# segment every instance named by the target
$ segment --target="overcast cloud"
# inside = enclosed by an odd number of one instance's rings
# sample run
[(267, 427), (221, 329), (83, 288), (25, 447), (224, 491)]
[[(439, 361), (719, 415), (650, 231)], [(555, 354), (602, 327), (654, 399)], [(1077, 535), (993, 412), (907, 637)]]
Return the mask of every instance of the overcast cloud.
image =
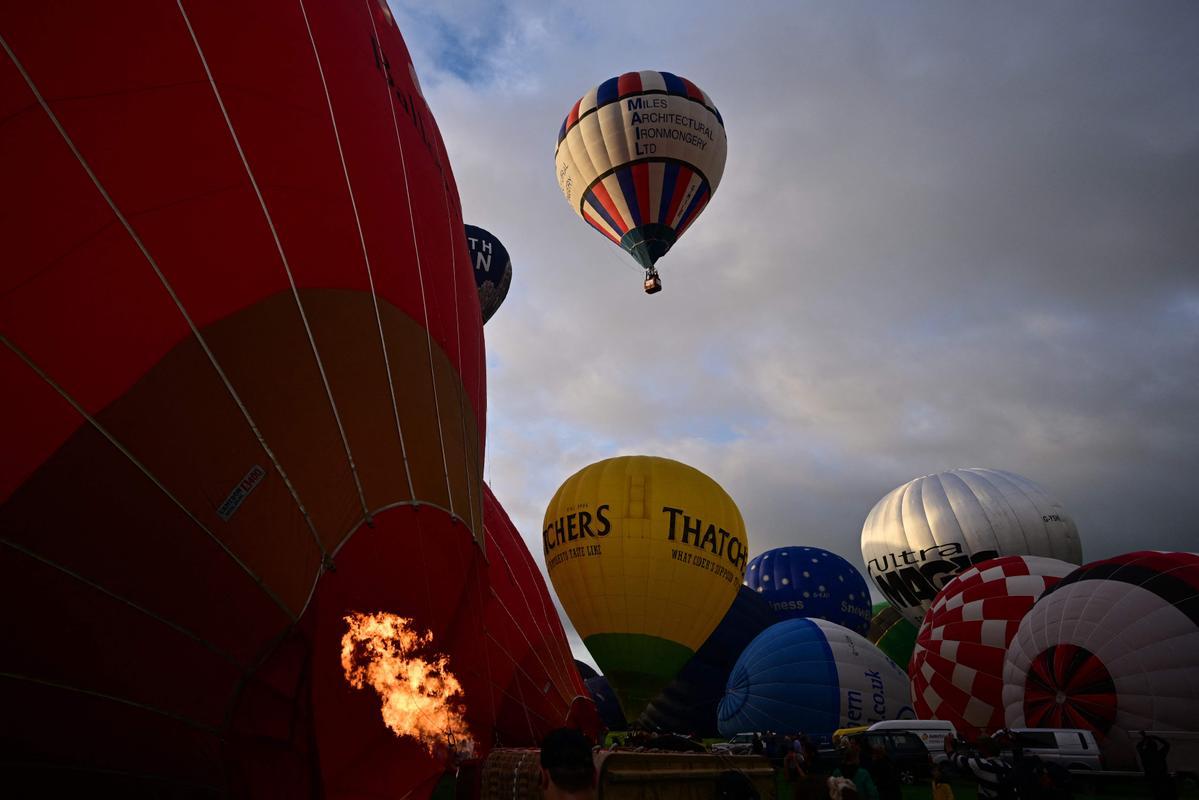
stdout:
[[(1191, 2), (975, 4), (620, 3), (457, 2), (441, 7), (392, 1), (452, 160), (467, 221), (495, 232), (513, 256), (514, 277), (507, 301), (487, 327), (489, 411), (486, 476), (539, 560), (541, 514), (561, 481), (589, 462), (623, 453), (651, 453), (688, 462), (720, 481), (743, 510), (753, 553), (791, 542), (827, 547), (862, 567), (858, 539), (867, 512), (889, 489), (920, 475), (965, 465), (1009, 469), (1043, 484), (1077, 520), (1087, 561), (1138, 548), (1199, 550), (1199, 113), (1199, 6)], [(725, 118), (730, 150), (724, 179), (704, 215), (661, 263), (665, 291), (648, 298), (633, 261), (575, 217), (552, 174), (555, 134), (574, 100), (607, 77), (635, 69), (664, 69), (689, 77), (709, 93)]]

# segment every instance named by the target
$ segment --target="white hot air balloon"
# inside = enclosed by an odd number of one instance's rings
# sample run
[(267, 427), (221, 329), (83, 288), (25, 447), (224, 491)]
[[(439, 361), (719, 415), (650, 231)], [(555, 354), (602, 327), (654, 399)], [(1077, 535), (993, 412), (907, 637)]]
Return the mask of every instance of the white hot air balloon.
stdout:
[(1004, 555), (1029, 555), (1053, 558), (1080, 565), (1082, 554), (1077, 528), (1060, 503), (1034, 482), (1010, 472), (978, 468), (958, 469), (917, 478), (891, 491), (874, 506), (863, 525), (861, 546), (868, 573), (885, 597), (917, 626), (942, 587), (963, 570), (978, 562)]
[[(1002, 696), (1006, 724), (1012, 727), (1079, 728), (1093, 730), (1109, 769), (1138, 769), (1136, 748), (1141, 730), (1199, 732), (1199, 570), (1199, 555), (1191, 553), (1139, 551), (1096, 561), (1075, 570), (1048, 589), (1021, 621), (1005, 655)], [(1171, 768), (1180, 769), (1189, 763), (1179, 750), (1170, 755)]]

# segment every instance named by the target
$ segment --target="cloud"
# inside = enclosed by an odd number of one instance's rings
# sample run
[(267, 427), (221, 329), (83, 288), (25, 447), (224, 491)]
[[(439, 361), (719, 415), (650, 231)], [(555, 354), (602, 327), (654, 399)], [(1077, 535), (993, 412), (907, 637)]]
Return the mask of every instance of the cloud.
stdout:
[[(497, 233), (514, 258), (514, 279), (508, 300), (489, 324), (489, 479), (536, 555), (543, 509), (561, 481), (592, 460), (643, 451), (690, 462), (721, 482), (744, 511), (754, 551), (795, 541), (827, 547), (861, 565), (857, 536), (869, 508), (891, 488), (921, 474), (963, 465), (1007, 468), (1041, 482), (1077, 519), (1088, 560), (1137, 548), (1194, 549), (1199, 460), (1199, 124), (1199, 8), (1186, 3), (995, 6), (755, 4), (752, 11), (713, 2), (675, 8), (511, 2), (430, 10), (423, 4), (398, 4), (397, 15), (453, 162), (467, 220)], [(635, 264), (573, 215), (558, 191), (552, 169), (555, 134), (571, 104), (588, 88), (625, 69), (666, 68), (694, 79), (714, 98), (728, 124), (729, 156), (724, 181), (703, 216), (662, 263), (665, 292), (646, 298)]]

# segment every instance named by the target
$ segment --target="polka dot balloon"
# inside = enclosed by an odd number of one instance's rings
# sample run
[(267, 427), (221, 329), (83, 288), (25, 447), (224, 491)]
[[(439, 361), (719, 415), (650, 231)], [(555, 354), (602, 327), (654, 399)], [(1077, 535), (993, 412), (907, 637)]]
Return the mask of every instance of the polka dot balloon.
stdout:
[(844, 626), (864, 636), (868, 632), (871, 616), (871, 600), (865, 579), (853, 565), (842, 557), (821, 548), (801, 546), (791, 546), (772, 549), (753, 558), (747, 566), (745, 584), (767, 601), (779, 620), (795, 618), (819, 618)]

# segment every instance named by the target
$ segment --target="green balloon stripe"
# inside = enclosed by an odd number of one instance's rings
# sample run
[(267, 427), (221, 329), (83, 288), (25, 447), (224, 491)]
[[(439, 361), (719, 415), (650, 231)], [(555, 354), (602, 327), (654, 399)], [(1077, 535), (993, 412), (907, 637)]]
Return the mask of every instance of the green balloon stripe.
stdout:
[(643, 710), (694, 655), (694, 651), (676, 642), (651, 635), (630, 633), (600, 633), (588, 637), (583, 641), (618, 697), (627, 720), (636, 720)]

